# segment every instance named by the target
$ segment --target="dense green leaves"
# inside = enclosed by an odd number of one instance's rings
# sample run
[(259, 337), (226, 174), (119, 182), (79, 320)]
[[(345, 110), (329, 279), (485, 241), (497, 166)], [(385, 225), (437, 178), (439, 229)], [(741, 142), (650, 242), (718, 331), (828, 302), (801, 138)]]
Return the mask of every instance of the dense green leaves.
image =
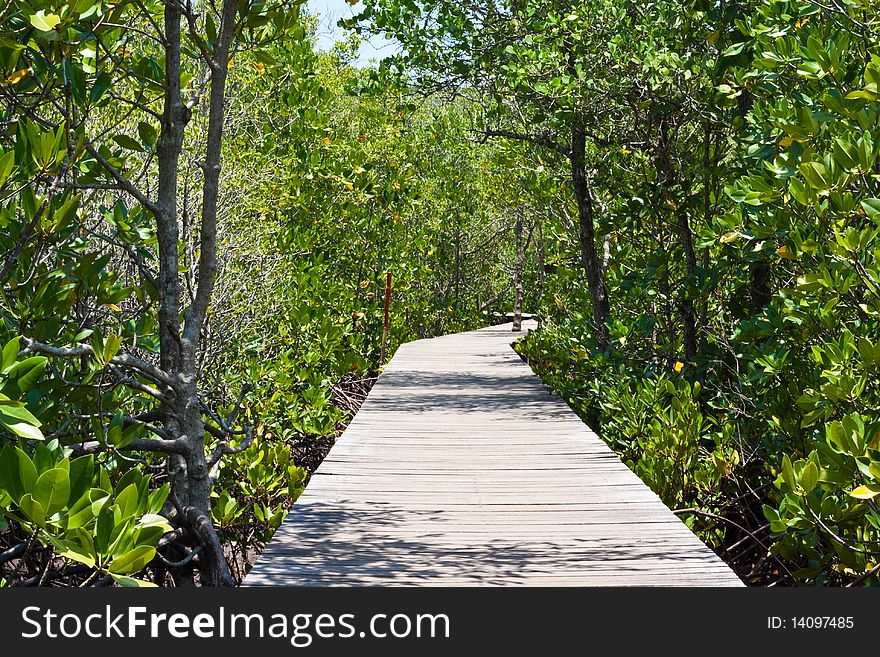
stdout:
[(89, 456), (70, 459), (69, 450), (62, 449), (56, 441), (38, 446), (32, 455), (8, 442), (0, 451), (0, 502), (0, 511), (21, 523), (23, 527), (37, 528), (35, 536), (42, 542), (55, 548), (60, 554), (80, 563), (114, 574), (139, 573), (153, 559), (157, 542), (171, 527), (159, 513), (169, 492), (167, 485), (150, 492), (149, 477), (140, 475), (136, 470), (129, 470), (119, 483), (120, 492), (114, 493), (107, 472)]
[[(196, 470), (186, 462), (221, 458), (230, 438), (253, 430), (214, 421), (213, 407), (225, 404), (222, 393), (205, 401), (200, 376), (213, 357), (196, 328), (193, 354), (186, 359), (169, 352), (169, 339), (179, 346), (184, 325), (204, 324), (210, 305), (215, 235), (219, 159), (225, 115), (209, 109), (208, 96), (225, 95), (224, 75), (239, 48), (257, 50), (285, 35), (302, 40), (296, 2), (220, 3), (218, 24), (214, 8), (201, 4), (171, 7), (160, 1), (110, 3), (87, 0), (65, 3), (12, 0), (0, 9), (0, 176), (0, 344), (4, 345), (0, 375), (0, 446), (17, 445), (2, 465), (11, 477), (2, 512), (16, 521), (8, 528), (10, 541), (31, 530), (46, 548), (93, 569), (83, 580), (89, 584), (110, 573), (126, 584), (155, 557), (158, 539), (173, 527), (193, 545), (217, 544), (194, 536), (196, 523), (211, 534), (209, 486), (196, 495), (189, 479), (167, 473)], [(203, 583), (232, 583), (222, 550), (206, 551), (179, 576), (193, 578), (193, 565), (203, 568)], [(186, 521), (163, 506), (169, 484), (157, 488), (152, 498), (144, 471), (159, 472), (175, 489), (175, 501), (196, 510), (199, 520)], [(181, 163), (205, 160), (202, 179), (195, 184)], [(95, 462), (69, 461), (70, 448), (100, 455)], [(59, 457), (50, 459), (38, 445), (45, 435)], [(40, 581), (63, 576), (52, 561)], [(15, 577), (31, 578), (30, 565), (12, 570)], [(189, 402), (174, 382), (187, 379)], [(226, 409), (226, 422), (232, 423), (237, 412)], [(215, 433), (204, 435), (207, 415)], [(176, 447), (162, 449), (160, 441), (176, 441)], [(184, 464), (171, 467), (171, 453)]]

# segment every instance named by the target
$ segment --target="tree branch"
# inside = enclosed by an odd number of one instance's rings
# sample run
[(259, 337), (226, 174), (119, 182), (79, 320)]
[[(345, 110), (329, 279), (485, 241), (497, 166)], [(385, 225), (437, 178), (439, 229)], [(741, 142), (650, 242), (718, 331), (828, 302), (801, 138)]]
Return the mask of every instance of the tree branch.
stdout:
[[(171, 436), (162, 429), (147, 421), (131, 416), (123, 416), (123, 426), (139, 425), (144, 427), (159, 437), (165, 440), (172, 440)], [(108, 411), (106, 412), (91, 415), (71, 414), (70, 417), (82, 420), (91, 420), (97, 418), (114, 418), (114, 413)]]
[(571, 149), (546, 135), (535, 136), (526, 134), (503, 130), (481, 130), (479, 134), (483, 135), (483, 142), (490, 137), (502, 137), (516, 140), (529, 142), (549, 148), (558, 152), (566, 157), (570, 157), (571, 153)]
[(86, 140), (84, 143), (85, 148), (119, 185), (121, 189), (133, 197), (144, 207), (155, 216), (161, 212), (160, 208), (144, 194), (139, 190), (111, 164)]
[(223, 0), (220, 29), (211, 64), (212, 74), (205, 159), (200, 232), (200, 251), (198, 269), (198, 284), (195, 297), (186, 314), (182, 339), (183, 371), (189, 371), (195, 367), (196, 346), (205, 320), (213, 291), (217, 266), (217, 211), (219, 192), (225, 107), (226, 83), (230, 46), (235, 33), (238, 8), (238, 0)]
[[(724, 516), (694, 508), (686, 508), (673, 510), (674, 515), (692, 514), (699, 515), (713, 519), (722, 521), (730, 524), (748, 535), (769, 554), (769, 549), (764, 542), (759, 539), (754, 533), (740, 524)], [(797, 580), (792, 573), (778, 557), (773, 557), (779, 566), (795, 581)]]
[[(128, 354), (118, 354), (109, 361), (111, 364), (129, 368), (135, 370), (152, 379), (167, 386), (172, 392), (177, 390), (177, 382), (167, 373), (148, 362)], [(67, 349), (50, 346), (25, 337), (23, 340), (26, 347), (20, 351), (20, 356), (32, 353), (39, 353), (64, 358), (74, 358), (86, 355), (95, 355), (94, 349), (89, 345), (80, 345), (74, 348)]]
[(207, 463), (210, 469), (219, 462), (223, 455), (232, 454), (236, 454), (244, 451), (250, 447), (253, 442), (253, 427), (246, 427), (244, 430), (245, 437), (240, 444), (234, 447), (230, 446), (228, 440), (228, 436), (222, 439), (209, 458)]
[(114, 450), (121, 451), (140, 451), (169, 454), (184, 456), (188, 455), (188, 442), (186, 437), (168, 440), (135, 439), (123, 447), (117, 448), (109, 448), (98, 441), (88, 441), (72, 446), (73, 456), (79, 456)]
[(36, 211), (30, 223), (24, 228), (16, 245), (8, 254), (7, 259), (0, 274), (0, 283), (4, 280), (17, 262), (18, 257), (23, 247), (31, 237), (41, 218), (49, 205), (53, 195), (59, 188), (64, 171), (60, 171), (55, 177), (50, 185), (46, 196), (39, 207)]
[(4, 564), (21, 556), (26, 552), (30, 541), (24, 541), (0, 553), (0, 565)]

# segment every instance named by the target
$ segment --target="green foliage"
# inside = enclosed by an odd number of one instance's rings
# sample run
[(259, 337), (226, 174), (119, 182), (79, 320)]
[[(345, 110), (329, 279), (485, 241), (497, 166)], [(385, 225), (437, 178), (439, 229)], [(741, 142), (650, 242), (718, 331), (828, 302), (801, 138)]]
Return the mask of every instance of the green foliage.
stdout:
[[(204, 424), (196, 412), (195, 430), (185, 429), (172, 407), (183, 398), (169, 377), (194, 378), (187, 409), (208, 407), (199, 390), (201, 373), (187, 374), (161, 343), (171, 330), (180, 343), (181, 325), (194, 315), (192, 287), (207, 288), (209, 266), (184, 258), (201, 239), (207, 256), (212, 213), (208, 203), (194, 203), (188, 182), (181, 187), (183, 213), (158, 198), (157, 179), (181, 176), (178, 157), (165, 148), (171, 139), (192, 156), (222, 139), (197, 134), (208, 126), (207, 104), (197, 97), (222, 89), (222, 75), (200, 78), (223, 52), (224, 37), (211, 9), (191, 4), (166, 13), (166, 2), (111, 3), (88, 0), (67, 3), (14, 0), (0, 8), (0, 248), (0, 344), (5, 344), (0, 371), (0, 441), (50, 438), (59, 466), (44, 473), (36, 462), (38, 477), (32, 481), (30, 465), (20, 461), (29, 488), (9, 495), (10, 537), (31, 529), (58, 554), (94, 568), (90, 577), (109, 572), (122, 585), (138, 584), (131, 576), (153, 561), (160, 536), (173, 528), (193, 532), (181, 515), (163, 508), (167, 485), (148, 493), (150, 479), (140, 469), (192, 472), (192, 467), (172, 466), (165, 450), (152, 448), (161, 440), (190, 441), (186, 449), (173, 448), (174, 457), (205, 459), (205, 441), (220, 456), (235, 428), (211, 423), (215, 433), (202, 436)], [(284, 35), (303, 40), (296, 2), (264, 2), (238, 7), (227, 2), (224, 7), (236, 44), (254, 51)], [(66, 500), (63, 470), (71, 453), (67, 445), (98, 454), (88, 500), (78, 493)], [(167, 476), (179, 504), (208, 513), (207, 491), (195, 500), (186, 476)], [(210, 554), (203, 536), (199, 561), (204, 579), (214, 569), (228, 583), (222, 554)], [(71, 527), (55, 516), (87, 502), (81, 526)], [(175, 59), (175, 24), (184, 32), (180, 70), (166, 64)], [(182, 95), (192, 104), (171, 122), (166, 109)], [(172, 300), (171, 317), (159, 322), (160, 300)], [(42, 454), (41, 448), (21, 442), (20, 454)], [(197, 344), (199, 367), (208, 359), (204, 345)], [(163, 234), (162, 205), (172, 214)], [(199, 231), (194, 235), (187, 223), (195, 216)], [(191, 294), (183, 300), (184, 280)], [(208, 399), (216, 407), (226, 400)], [(196, 134), (183, 130), (189, 122)]]
[(734, 70), (730, 94), (736, 96), (746, 87), (756, 100), (740, 138), (751, 157), (752, 171), (727, 188), (743, 225), (752, 228), (746, 237), (762, 257), (781, 270), (779, 292), (761, 325), (747, 328), (742, 337), (754, 350), (757, 391), (771, 402), (767, 429), (786, 437), (786, 456), (770, 455), (780, 494), (779, 507), (764, 510), (780, 539), (772, 551), (790, 558), (805, 557), (808, 563), (797, 575), (825, 582), (833, 571), (857, 577), (875, 565), (872, 548), (880, 537), (877, 513), (871, 501), (879, 467), (876, 437), (880, 426), (874, 347), (880, 334), (880, 290), (877, 285), (878, 262), (876, 197), (880, 191), (877, 167), (879, 62), (875, 39), (849, 25), (842, 26), (809, 2), (762, 3), (739, 25), (749, 59)]
[[(671, 509), (697, 505), (709, 508), (720, 501), (741, 461), (739, 450), (733, 435), (734, 426), (725, 415), (714, 413), (698, 381), (689, 382), (685, 376), (649, 370), (636, 371), (623, 365), (612, 366), (602, 357), (591, 359), (579, 340), (552, 326), (530, 335), (518, 348), (527, 356), (531, 365), (553, 389), (557, 390), (587, 422), (598, 428), (601, 436)], [(714, 542), (716, 530), (709, 528), (703, 537)], [(564, 343), (568, 349), (558, 349)]]
[(33, 389), (45, 370), (47, 361), (44, 357), (36, 356), (19, 360), (19, 352), (20, 342), (18, 338), (14, 338), (5, 345), (2, 351), (2, 362), (0, 362), (0, 426), (6, 431), (18, 437), (42, 441), (43, 435), (40, 429), (41, 423), (28, 409), (22, 398), (26, 398)]
[(245, 550), (250, 547), (249, 535), (254, 535), (259, 542), (265, 544), (287, 516), (288, 506), (293, 503), (304, 490), (306, 471), (293, 463), (291, 447), (280, 441), (270, 445), (259, 442), (225, 460), (218, 478), (219, 490), (212, 495), (212, 513), (220, 531), (238, 538), (230, 543)]
[(171, 527), (160, 513), (169, 492), (168, 484), (150, 491), (150, 477), (131, 469), (116, 481), (111, 481), (111, 472), (97, 463), (92, 455), (71, 458), (71, 450), (62, 448), (56, 440), (39, 443), (31, 454), (9, 441), (0, 451), (0, 513), (17, 523), (43, 544), (54, 548), (59, 555), (111, 575), (125, 585), (144, 585), (148, 583), (126, 576), (141, 572), (155, 558), (158, 541)]
[[(498, 223), (509, 223), (509, 198), (500, 198), (497, 187), (502, 176), (491, 172), (503, 155), (496, 147), (467, 145), (467, 107), (463, 103), (416, 108), (399, 81), (371, 70), (359, 71), (346, 64), (344, 51), (319, 56), (307, 40), (272, 52), (270, 65), (241, 54), (232, 70), (235, 93), (227, 158), (234, 179), (249, 185), (249, 194), (232, 197), (226, 214), (229, 260), (220, 283), (230, 294), (216, 313), (225, 350), (218, 364), (229, 389), (249, 382), (261, 393), (246, 414), (271, 438), (293, 442), (334, 435), (348, 415), (331, 401), (341, 382), (372, 375), (379, 370), (386, 272), (392, 273), (391, 323), (387, 355), (406, 340), (481, 326), (485, 310), (506, 309), (504, 290), (510, 279), (499, 261), (506, 255), (509, 226), (498, 232)], [(262, 114), (236, 113), (260, 102)], [(499, 255), (486, 259), (484, 249), (499, 245)]]

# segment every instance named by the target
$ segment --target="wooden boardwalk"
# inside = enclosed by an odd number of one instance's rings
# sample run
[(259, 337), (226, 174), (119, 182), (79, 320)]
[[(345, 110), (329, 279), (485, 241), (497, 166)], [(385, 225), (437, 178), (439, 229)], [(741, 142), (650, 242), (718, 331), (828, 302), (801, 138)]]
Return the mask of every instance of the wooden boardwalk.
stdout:
[(729, 586), (742, 585), (734, 573), (681, 522), (558, 397), (554, 396), (509, 345), (517, 337), (507, 325), (413, 342), (400, 347), (351, 424), (339, 439), (246, 579), (244, 585), (356, 585)]

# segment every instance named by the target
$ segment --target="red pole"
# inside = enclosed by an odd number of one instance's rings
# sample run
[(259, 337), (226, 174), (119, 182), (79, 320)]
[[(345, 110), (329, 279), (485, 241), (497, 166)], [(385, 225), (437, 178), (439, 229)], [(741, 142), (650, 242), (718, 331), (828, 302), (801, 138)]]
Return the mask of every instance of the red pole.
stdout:
[(385, 356), (387, 337), (389, 327), (390, 301), (392, 277), (391, 272), (386, 272), (386, 278), (385, 297), (383, 330), (380, 357), (380, 365), (384, 365), (385, 361)]

